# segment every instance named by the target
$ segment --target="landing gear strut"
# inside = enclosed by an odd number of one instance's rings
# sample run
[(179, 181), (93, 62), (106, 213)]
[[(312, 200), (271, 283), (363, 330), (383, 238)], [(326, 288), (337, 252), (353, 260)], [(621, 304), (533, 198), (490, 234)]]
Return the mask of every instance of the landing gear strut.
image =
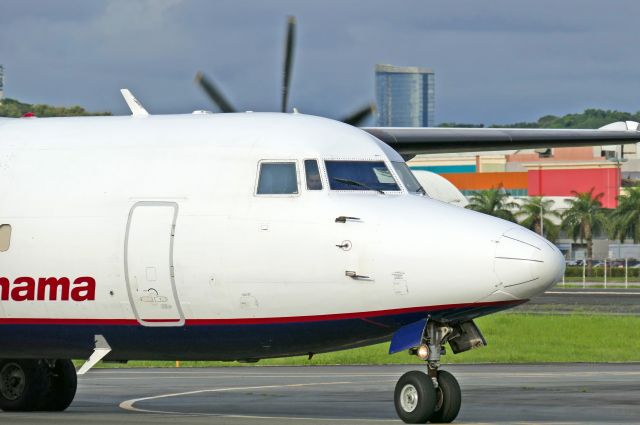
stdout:
[(6, 411), (64, 411), (71, 403), (75, 395), (77, 384), (76, 371), (71, 361), (67, 359), (49, 360), (20, 359), (0, 360), (0, 409)]
[(410, 353), (415, 354), (427, 363), (427, 372), (413, 371), (405, 373), (399, 380), (396, 386), (394, 396), (395, 406), (398, 416), (406, 423), (451, 423), (457, 416), (461, 406), (461, 392), (459, 384), (451, 373), (439, 370), (441, 357), (445, 352), (444, 344), (450, 343), (454, 354), (487, 344), (479, 330), (472, 321), (466, 322), (452, 326), (429, 320), (424, 328), (420, 345), (411, 349)]

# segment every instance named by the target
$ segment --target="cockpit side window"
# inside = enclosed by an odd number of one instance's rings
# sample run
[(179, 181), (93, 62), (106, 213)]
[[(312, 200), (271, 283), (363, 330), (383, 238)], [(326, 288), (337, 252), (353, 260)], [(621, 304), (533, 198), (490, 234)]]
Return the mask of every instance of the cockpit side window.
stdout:
[(333, 160), (326, 160), (325, 165), (329, 181), (330, 189), (335, 190), (384, 191), (399, 191), (400, 189), (394, 177), (383, 161), (355, 161)]
[(397, 174), (400, 178), (405, 187), (409, 193), (415, 193), (425, 195), (426, 193), (424, 189), (418, 181), (417, 179), (405, 162), (393, 161), (392, 160), (392, 164)]
[(308, 190), (322, 190), (323, 187), (317, 160), (305, 160), (304, 163), (306, 179), (306, 186)]
[(298, 187), (296, 167), (295, 162), (283, 162), (264, 162), (260, 163), (259, 178), (256, 194), (260, 195), (277, 195), (298, 194)]

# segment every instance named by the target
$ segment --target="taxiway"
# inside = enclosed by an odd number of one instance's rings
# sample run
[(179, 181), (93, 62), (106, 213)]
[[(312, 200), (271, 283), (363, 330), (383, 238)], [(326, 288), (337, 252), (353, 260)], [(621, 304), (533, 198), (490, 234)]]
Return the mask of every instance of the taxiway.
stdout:
[(607, 289), (597, 288), (564, 288), (558, 285), (533, 299), (509, 312), (513, 312), (567, 314), (574, 313), (612, 314), (621, 315), (640, 315), (640, 288), (611, 288)]
[[(65, 413), (0, 413), (0, 423), (21, 425), (40, 424), (239, 424), (323, 424), (398, 423), (393, 406), (393, 391), (396, 381), (401, 374), (417, 366), (394, 366), (274, 367), (238, 367), (195, 369), (127, 369), (95, 370), (80, 378), (77, 398)], [(602, 423), (636, 423), (640, 415), (640, 364), (548, 364), (544, 365), (454, 365), (445, 367), (459, 379), (463, 392), (463, 406), (456, 423), (545, 423), (551, 424)]]

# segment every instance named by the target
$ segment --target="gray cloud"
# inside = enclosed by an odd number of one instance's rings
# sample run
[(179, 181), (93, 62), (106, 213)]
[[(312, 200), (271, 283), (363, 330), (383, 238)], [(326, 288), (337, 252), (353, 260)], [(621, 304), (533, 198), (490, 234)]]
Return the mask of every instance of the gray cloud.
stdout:
[(555, 1), (409, 1), (395, 2), (375, 0), (304, 2), (294, 1), (118, 0), (95, 2), (82, 0), (48, 1), (3, 0), (0, 6), (0, 62), (6, 66), (6, 95), (26, 101), (59, 104), (80, 104), (90, 109), (127, 113), (117, 89), (129, 86), (151, 111), (159, 113), (184, 112), (212, 107), (191, 81), (199, 68), (221, 83), (231, 100), (241, 109), (274, 110), (278, 107), (285, 16), (292, 13), (298, 17), (298, 36), (291, 102), (305, 112), (337, 117), (373, 98), (373, 68), (376, 63), (427, 66), (436, 69), (436, 121), (484, 122), (488, 123), (530, 120), (547, 113), (562, 114), (593, 106), (638, 111), (640, 60), (634, 50), (638, 40), (637, 22), (640, 3), (629, 1), (598, 2), (593, 0)]

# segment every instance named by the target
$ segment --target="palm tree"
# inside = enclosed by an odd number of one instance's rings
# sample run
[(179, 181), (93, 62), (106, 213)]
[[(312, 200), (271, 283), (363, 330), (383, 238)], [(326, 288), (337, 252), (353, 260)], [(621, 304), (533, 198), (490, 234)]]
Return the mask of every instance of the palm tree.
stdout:
[(471, 197), (470, 202), (466, 208), (479, 212), (501, 218), (505, 220), (516, 222), (515, 216), (512, 211), (518, 208), (518, 204), (512, 201), (509, 201), (509, 195), (501, 188), (493, 189), (479, 191)]
[(610, 236), (614, 239), (618, 239), (622, 244), (627, 237), (632, 238), (634, 243), (640, 242), (640, 187), (631, 187), (627, 189), (627, 193), (618, 197), (619, 205), (612, 213), (610, 217), (611, 221)]
[(554, 201), (550, 199), (544, 199), (540, 196), (535, 196), (525, 200), (520, 207), (520, 210), (514, 215), (519, 218), (523, 217), (520, 223), (523, 226), (543, 236), (552, 241), (556, 239), (558, 234), (558, 226), (549, 218), (559, 218), (562, 216), (556, 211), (552, 210), (552, 206), (554, 205)]
[(606, 215), (601, 202), (604, 194), (600, 193), (596, 195), (593, 194), (594, 188), (589, 191), (580, 193), (575, 191), (570, 192), (576, 198), (566, 199), (570, 206), (563, 214), (561, 227), (566, 230), (575, 242), (579, 238), (581, 242), (585, 241), (587, 246), (587, 257), (589, 274), (591, 273), (593, 250), (593, 233), (601, 231), (606, 228)]

